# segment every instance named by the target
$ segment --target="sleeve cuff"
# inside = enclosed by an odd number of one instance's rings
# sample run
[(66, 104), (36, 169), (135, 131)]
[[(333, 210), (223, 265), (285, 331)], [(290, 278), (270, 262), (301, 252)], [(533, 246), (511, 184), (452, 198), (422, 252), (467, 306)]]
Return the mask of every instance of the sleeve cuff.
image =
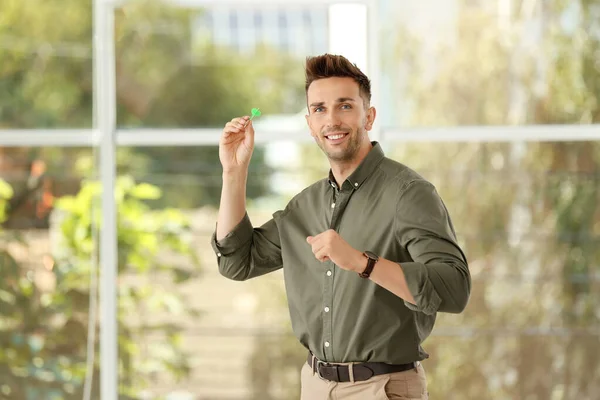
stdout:
[(234, 252), (247, 242), (251, 240), (253, 232), (253, 227), (246, 212), (243, 218), (234, 229), (221, 240), (219, 241), (216, 240), (216, 226), (211, 238), (211, 245), (217, 257), (226, 256)]
[(432, 315), (436, 313), (441, 303), (441, 299), (428, 277), (428, 271), (426, 266), (420, 263), (414, 262), (401, 263), (402, 269), (410, 292), (415, 299), (416, 305), (404, 301), (405, 305), (411, 310), (421, 312), (428, 315)]

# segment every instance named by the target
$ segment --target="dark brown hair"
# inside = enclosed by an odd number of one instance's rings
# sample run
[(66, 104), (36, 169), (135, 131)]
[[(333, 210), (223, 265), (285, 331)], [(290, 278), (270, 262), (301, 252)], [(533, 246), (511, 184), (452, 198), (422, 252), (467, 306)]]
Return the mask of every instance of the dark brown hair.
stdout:
[(315, 80), (333, 77), (348, 77), (353, 79), (359, 85), (360, 93), (367, 108), (370, 104), (371, 96), (370, 80), (357, 66), (341, 55), (326, 54), (317, 56), (307, 57), (305, 69), (306, 81), (305, 89), (307, 93), (310, 84)]

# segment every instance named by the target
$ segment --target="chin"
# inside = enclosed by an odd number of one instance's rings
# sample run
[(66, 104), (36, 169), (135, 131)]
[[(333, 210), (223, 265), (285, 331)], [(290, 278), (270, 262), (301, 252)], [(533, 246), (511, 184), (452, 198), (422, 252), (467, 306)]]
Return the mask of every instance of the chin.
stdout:
[(340, 162), (344, 162), (352, 160), (354, 158), (354, 154), (350, 154), (350, 153), (346, 151), (343, 151), (334, 153), (330, 152), (326, 152), (329, 160), (332, 161)]

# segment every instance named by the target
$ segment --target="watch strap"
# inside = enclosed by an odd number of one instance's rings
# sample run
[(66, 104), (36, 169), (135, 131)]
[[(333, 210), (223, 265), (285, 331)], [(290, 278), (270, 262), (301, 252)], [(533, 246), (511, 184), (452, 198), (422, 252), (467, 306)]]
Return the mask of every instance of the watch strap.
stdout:
[(362, 273), (358, 273), (361, 278), (369, 278), (373, 270), (375, 265), (379, 258), (373, 255), (369, 255), (366, 251), (362, 254), (367, 258), (367, 265), (365, 269)]

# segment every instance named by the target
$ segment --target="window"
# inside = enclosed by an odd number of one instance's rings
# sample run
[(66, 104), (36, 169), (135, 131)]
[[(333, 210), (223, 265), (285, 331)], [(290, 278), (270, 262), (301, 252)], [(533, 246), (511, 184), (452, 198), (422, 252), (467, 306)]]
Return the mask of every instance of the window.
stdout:
[[(0, 29), (0, 57), (2, 64), (0, 71), (0, 127), (19, 129), (52, 128), (92, 128), (92, 33), (91, 0), (71, 0), (61, 3), (34, 0), (26, 2), (3, 2), (0, 8), (4, 21)], [(66, 7), (70, 11), (64, 14)]]
[(551, 2), (544, 5), (534, 2), (516, 8), (515, 2), (476, 2), (466, 3), (430, 0), (422, 2), (389, 2), (387, 12), (382, 14), (381, 45), (387, 51), (382, 52), (382, 124), (389, 128), (499, 125), (584, 124), (597, 123), (600, 119), (598, 93), (593, 82), (598, 74), (594, 52), (598, 42), (594, 36), (584, 34), (595, 21), (587, 9), (592, 5), (578, 6), (574, 3)]

